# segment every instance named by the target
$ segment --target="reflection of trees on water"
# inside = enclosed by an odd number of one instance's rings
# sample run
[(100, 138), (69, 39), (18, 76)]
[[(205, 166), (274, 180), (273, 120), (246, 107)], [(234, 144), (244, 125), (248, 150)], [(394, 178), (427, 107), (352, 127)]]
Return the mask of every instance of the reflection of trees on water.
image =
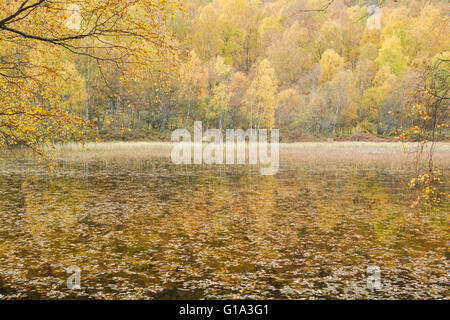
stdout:
[[(31, 176), (20, 178), (0, 177), (0, 188), (3, 194), (1, 205), (5, 213), (0, 219), (3, 225), (0, 252), (3, 273), (22, 263), (23, 290), (32, 290), (34, 279), (55, 278), (54, 282), (38, 282), (44, 292), (54, 290), (68, 294), (57, 282), (64, 276), (65, 267), (76, 264), (81, 268), (83, 293), (122, 296), (150, 297), (163, 288), (179, 288), (205, 296), (242, 296), (293, 297), (310, 296), (328, 290), (331, 295), (343, 294), (348, 285), (364, 280), (358, 270), (365, 270), (368, 263), (376, 262), (381, 267), (398, 268), (402, 259), (418, 259), (421, 252), (433, 252), (433, 259), (445, 253), (445, 221), (438, 217), (427, 218), (426, 213), (411, 217), (407, 211), (408, 199), (402, 200), (398, 183), (408, 178), (392, 178), (395, 173), (388, 170), (338, 169), (330, 167), (293, 165), (274, 176), (262, 176), (248, 168), (200, 167), (182, 168), (154, 162), (98, 162), (83, 166), (65, 166), (68, 176), (51, 177)], [(355, 272), (351, 278), (333, 277), (338, 273), (351, 272)], [(38, 264), (38, 272), (30, 272)], [(42, 272), (48, 266), (51, 272)]]

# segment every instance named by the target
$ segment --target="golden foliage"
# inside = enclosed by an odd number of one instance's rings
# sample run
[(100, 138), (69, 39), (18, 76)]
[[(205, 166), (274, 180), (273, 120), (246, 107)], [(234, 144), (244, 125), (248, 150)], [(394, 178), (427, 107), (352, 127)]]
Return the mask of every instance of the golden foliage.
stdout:
[(89, 123), (61, 109), (60, 106), (69, 103), (66, 92), (73, 90), (80, 91), (75, 96), (81, 100), (86, 94), (83, 84), (78, 72), (68, 61), (72, 54), (85, 56), (95, 61), (101, 75), (105, 69), (118, 69), (122, 81), (138, 82), (151, 73), (158, 73), (162, 82), (166, 73), (175, 67), (176, 58), (179, 53), (174, 33), (167, 28), (167, 23), (182, 6), (179, 0), (106, 1), (100, 0), (66, 0), (62, 1), (44, 0), (27, 1), (23, 0), (9, 0), (0, 2), (0, 146), (2, 150), (12, 145), (20, 145), (27, 146), (48, 160), (42, 150), (41, 143), (49, 143), (52, 139), (81, 138), (84, 130)]

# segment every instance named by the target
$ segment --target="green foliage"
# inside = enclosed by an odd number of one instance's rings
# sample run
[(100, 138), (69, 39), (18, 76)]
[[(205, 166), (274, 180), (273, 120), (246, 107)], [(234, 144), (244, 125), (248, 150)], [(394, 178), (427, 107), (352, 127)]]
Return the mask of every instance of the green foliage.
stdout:
[(407, 68), (408, 64), (408, 58), (402, 53), (402, 49), (400, 44), (400, 40), (394, 36), (384, 41), (380, 50), (379, 55), (376, 61), (379, 66), (386, 66), (390, 67), (393, 73), (398, 76)]

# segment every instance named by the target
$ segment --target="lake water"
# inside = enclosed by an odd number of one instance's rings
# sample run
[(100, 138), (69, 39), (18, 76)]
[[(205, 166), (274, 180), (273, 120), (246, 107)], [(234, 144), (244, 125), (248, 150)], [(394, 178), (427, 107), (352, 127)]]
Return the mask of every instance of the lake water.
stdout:
[[(23, 161), (15, 161), (0, 172), (0, 298), (33, 298), (50, 299), (69, 298), (206, 299), (229, 298), (291, 299), (356, 298), (448, 298), (449, 271), (448, 230), (448, 205), (444, 204), (439, 212), (412, 210), (410, 206), (412, 197), (406, 183), (415, 174), (408, 166), (379, 164), (339, 163), (282, 160), (279, 172), (273, 176), (260, 176), (258, 168), (246, 166), (174, 166), (165, 158), (145, 159), (122, 159), (67, 161), (54, 177), (33, 168), (33, 164)], [(70, 290), (66, 288), (67, 268), (73, 265), (80, 267), (81, 290)], [(373, 280), (379, 287), (368, 286), (368, 278)], [(367, 272), (370, 266), (381, 273)]]

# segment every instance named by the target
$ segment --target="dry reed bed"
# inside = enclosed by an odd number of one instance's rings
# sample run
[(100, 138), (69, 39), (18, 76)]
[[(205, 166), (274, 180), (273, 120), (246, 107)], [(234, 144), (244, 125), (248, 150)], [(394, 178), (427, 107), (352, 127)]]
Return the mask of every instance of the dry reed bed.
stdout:
[[(418, 144), (410, 143), (405, 144), (406, 152), (401, 148), (403, 144), (391, 142), (306, 142), (304, 143), (298, 143), (280, 144), (280, 160), (293, 161), (311, 161), (318, 162), (341, 161), (370, 163), (375, 162), (401, 162), (405, 163), (414, 161), (415, 157), (414, 150)], [(117, 158), (141, 159), (150, 158), (160, 158), (169, 157), (174, 144), (166, 142), (107, 142), (103, 143), (94, 142), (88, 143), (84, 146), (78, 143), (70, 143), (56, 146), (55, 154), (58, 159), (71, 161), (96, 159), (101, 160), (109, 160)], [(450, 143), (438, 143), (435, 158), (436, 164), (441, 166), (448, 167), (450, 160)]]

